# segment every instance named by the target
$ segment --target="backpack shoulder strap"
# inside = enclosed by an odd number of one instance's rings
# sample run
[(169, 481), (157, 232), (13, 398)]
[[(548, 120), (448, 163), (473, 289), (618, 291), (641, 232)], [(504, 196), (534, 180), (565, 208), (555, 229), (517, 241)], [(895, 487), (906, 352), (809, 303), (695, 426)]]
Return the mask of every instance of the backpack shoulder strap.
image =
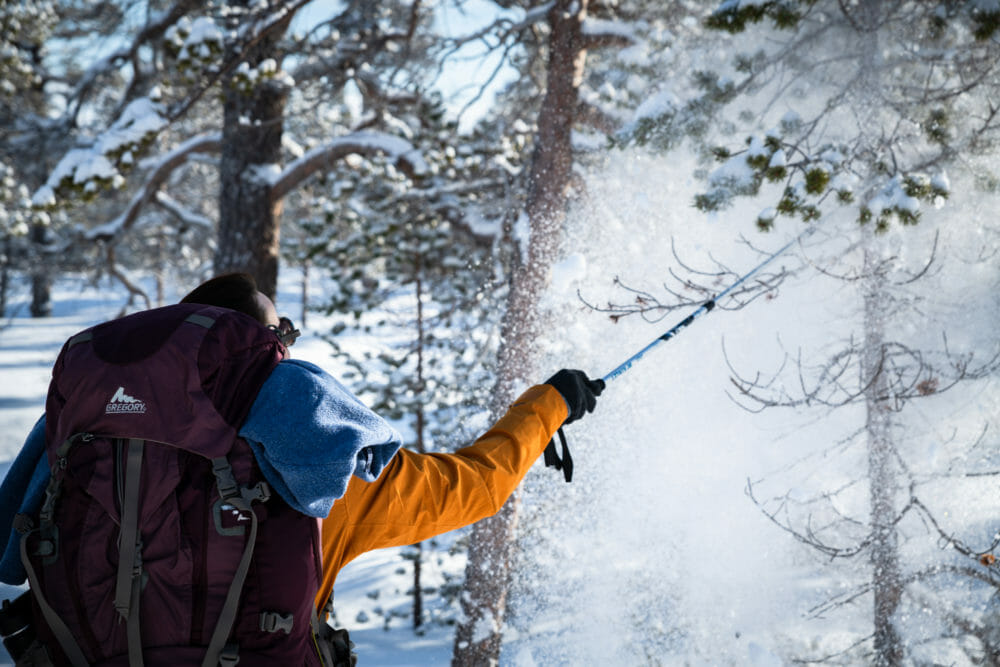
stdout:
[[(67, 454), (74, 443), (86, 434), (81, 434), (66, 440), (57, 450), (57, 459), (54, 465), (46, 493), (45, 506), (40, 515), (41, 526), (25, 530), (20, 539), (20, 557), (28, 578), (30, 589), (34, 595), (39, 608), (45, 620), (73, 667), (88, 667), (89, 663), (69, 628), (56, 611), (50, 606), (43, 593), (43, 589), (28, 554), (27, 540), (34, 533), (40, 531), (44, 533), (51, 530), (51, 515), (54, 510), (54, 503), (58, 496)], [(49, 542), (53, 549), (58, 549), (56, 542), (53, 538)]]
[(38, 605), (45, 619), (73, 667), (88, 667), (89, 663), (83, 653), (66, 624), (49, 604), (42, 593), (41, 585), (27, 555), (27, 546), (28, 532), (21, 537), (20, 546), (21, 558), (26, 570), (30, 587), (34, 594)]

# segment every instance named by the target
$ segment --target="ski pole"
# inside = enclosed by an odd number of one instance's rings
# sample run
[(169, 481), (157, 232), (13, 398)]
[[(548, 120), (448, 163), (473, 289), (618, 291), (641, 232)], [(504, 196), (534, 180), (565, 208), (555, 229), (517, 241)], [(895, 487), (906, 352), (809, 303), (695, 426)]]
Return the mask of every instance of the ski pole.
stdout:
[(814, 226), (809, 228), (775, 252), (753, 269), (724, 290), (713, 297), (699, 307), (693, 312), (629, 358), (602, 378), (604, 382), (616, 379), (624, 373), (650, 350), (674, 337), (696, 319), (712, 310), (716, 304), (720, 300), (798, 242), (815, 230)]

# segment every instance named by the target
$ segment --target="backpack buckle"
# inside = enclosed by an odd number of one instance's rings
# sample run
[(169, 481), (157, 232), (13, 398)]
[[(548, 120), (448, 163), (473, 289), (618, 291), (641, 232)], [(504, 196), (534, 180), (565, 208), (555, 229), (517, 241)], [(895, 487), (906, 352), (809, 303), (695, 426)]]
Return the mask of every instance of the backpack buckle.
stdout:
[(220, 457), (212, 460), (212, 467), (220, 497), (227, 500), (238, 495), (239, 487), (237, 483), (231, 467), (228, 461), (225, 457)]
[(222, 667), (234, 667), (240, 662), (239, 653), (239, 645), (233, 642), (225, 645), (225, 646), (219, 656), (219, 665)]
[(57, 526), (53, 524), (49, 524), (38, 529), (38, 540), (33, 551), (33, 555), (40, 557), (43, 565), (48, 566), (58, 561), (59, 555), (59, 531)]
[(20, 513), (15, 515), (12, 526), (20, 536), (32, 531), (35, 527), (35, 523), (33, 519), (29, 514)]
[(270, 489), (266, 482), (262, 481), (252, 487), (244, 487), (241, 491), (242, 497), (248, 506), (255, 502), (265, 502), (269, 500), (270, 496)]
[(273, 633), (283, 630), (286, 634), (290, 635), (294, 626), (294, 614), (283, 615), (277, 612), (262, 612), (260, 616), (259, 629), (264, 632)]

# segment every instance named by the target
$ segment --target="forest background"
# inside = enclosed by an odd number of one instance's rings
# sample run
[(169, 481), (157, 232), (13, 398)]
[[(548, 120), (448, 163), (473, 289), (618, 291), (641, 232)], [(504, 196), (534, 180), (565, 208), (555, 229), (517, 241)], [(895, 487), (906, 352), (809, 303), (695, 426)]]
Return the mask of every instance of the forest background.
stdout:
[(56, 339), (92, 322), (169, 302), (215, 271), (248, 270), (308, 331), (307, 358), (327, 366), (405, 433), (411, 448), (453, 450), (474, 436), (525, 387), (568, 365), (601, 375), (791, 239), (788, 254), (718, 305), (720, 311), (611, 384), (596, 414), (569, 430), (578, 468), (572, 485), (540, 468), (496, 517), (441, 540), (376, 557), (348, 589), (369, 602), (338, 598), (338, 622), (360, 632), (369, 657), (379, 655), (379, 632), (410, 633), (382, 664), (403, 664), (416, 645), (436, 662), (529, 664), (990, 664), (1000, 659), (996, 549), (998, 240), (995, 222), (999, 4), (953, 1), (502, 2), (36, 2), (0, 4), (1, 305), (7, 319), (0, 340), (5, 359), (5, 453), (11, 458), (42, 404), (23, 373), (45, 374), (56, 352), (36, 327), (50, 325)]

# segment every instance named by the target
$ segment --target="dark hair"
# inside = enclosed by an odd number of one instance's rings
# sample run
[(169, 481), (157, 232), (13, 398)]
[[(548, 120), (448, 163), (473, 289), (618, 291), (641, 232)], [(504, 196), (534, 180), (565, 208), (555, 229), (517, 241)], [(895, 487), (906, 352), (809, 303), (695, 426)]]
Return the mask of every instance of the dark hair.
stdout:
[(258, 302), (256, 296), (258, 289), (255, 279), (247, 273), (231, 273), (215, 277), (199, 285), (182, 299), (180, 303), (190, 303), (222, 307), (238, 311), (248, 315), (262, 323), (266, 323), (266, 314)]

